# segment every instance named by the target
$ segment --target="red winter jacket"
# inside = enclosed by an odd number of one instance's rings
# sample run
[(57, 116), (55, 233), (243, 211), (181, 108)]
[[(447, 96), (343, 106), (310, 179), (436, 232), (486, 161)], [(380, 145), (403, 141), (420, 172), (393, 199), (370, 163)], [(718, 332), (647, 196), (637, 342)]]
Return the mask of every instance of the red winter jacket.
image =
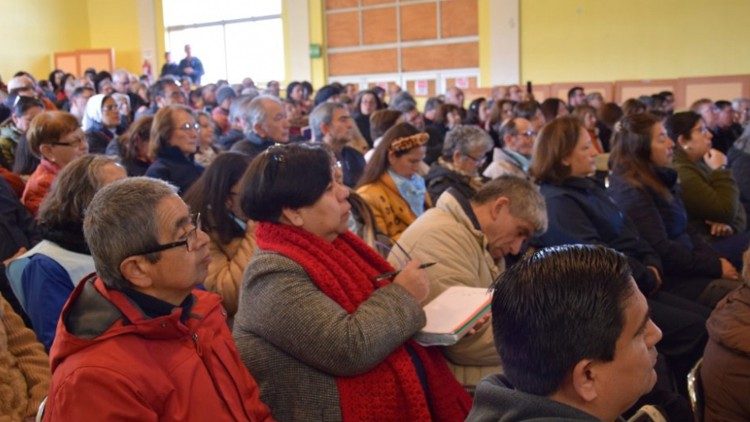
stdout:
[(27, 182), (21, 198), (21, 201), (33, 216), (36, 216), (40, 206), (43, 200), (51, 188), (52, 184), (60, 171), (60, 167), (56, 164), (45, 159), (42, 159), (36, 170), (32, 173)]
[(121, 292), (108, 289), (98, 277), (93, 276), (78, 285), (63, 309), (50, 355), (53, 378), (45, 412), (45, 421), (127, 420), (140, 421), (259, 421), (272, 420), (268, 407), (260, 401), (258, 387), (241, 362), (226, 323), (226, 314), (216, 294), (194, 290), (195, 301), (186, 323), (179, 321), (183, 309), (178, 307), (168, 316), (149, 318)]

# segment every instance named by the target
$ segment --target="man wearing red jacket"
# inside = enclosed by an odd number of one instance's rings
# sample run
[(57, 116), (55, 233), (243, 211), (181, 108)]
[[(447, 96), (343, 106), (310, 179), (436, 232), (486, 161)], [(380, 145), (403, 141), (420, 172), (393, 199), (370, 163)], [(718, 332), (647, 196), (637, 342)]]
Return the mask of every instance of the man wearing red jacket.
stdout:
[(88, 209), (84, 223), (84, 233), (98, 272), (80, 282), (64, 307), (50, 355), (53, 377), (44, 420), (120, 420), (159, 421), (186, 420), (219, 422), (233, 420), (262, 421), (272, 419), (268, 407), (260, 401), (258, 386), (242, 364), (226, 323), (226, 314), (217, 295), (193, 289), (205, 278), (209, 261), (208, 236), (172, 187), (165, 182), (147, 178), (130, 178), (112, 184), (97, 192)]

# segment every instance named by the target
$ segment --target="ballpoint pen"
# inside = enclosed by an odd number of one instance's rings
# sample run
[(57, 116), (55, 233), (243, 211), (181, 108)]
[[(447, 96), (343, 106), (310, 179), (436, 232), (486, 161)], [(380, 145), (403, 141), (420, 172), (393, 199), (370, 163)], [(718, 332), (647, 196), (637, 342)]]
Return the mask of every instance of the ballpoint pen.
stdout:
[[(380, 281), (384, 279), (386, 279), (397, 276), (401, 271), (402, 270), (396, 270), (398, 271), (393, 271), (384, 273), (376, 276), (374, 279), (376, 281)], [(431, 263), (426, 263), (422, 264), (417, 268), (421, 269), (424, 269), (432, 266), (436, 264), (436, 262), (429, 262)]]

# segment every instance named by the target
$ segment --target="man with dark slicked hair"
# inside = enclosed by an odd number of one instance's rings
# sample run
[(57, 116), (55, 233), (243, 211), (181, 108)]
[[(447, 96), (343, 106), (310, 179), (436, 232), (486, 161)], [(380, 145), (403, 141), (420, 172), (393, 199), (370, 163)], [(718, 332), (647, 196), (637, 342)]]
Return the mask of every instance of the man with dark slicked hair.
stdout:
[(502, 361), (505, 375), (495, 375), (487, 378), (478, 386), (472, 411), (467, 421), (521, 421), (525, 420), (614, 421), (643, 395), (652, 389), (656, 381), (655, 365), (657, 356), (655, 345), (661, 338), (661, 330), (651, 321), (647, 302), (634, 282), (625, 256), (613, 250), (599, 246), (568, 245), (539, 250), (506, 271), (495, 283), (492, 305), (492, 317), (495, 342)]

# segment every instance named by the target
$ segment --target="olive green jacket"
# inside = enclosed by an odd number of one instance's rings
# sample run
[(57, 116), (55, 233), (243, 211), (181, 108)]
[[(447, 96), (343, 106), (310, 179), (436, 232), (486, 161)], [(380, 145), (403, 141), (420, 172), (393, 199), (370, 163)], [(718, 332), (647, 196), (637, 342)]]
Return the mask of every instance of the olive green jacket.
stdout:
[(690, 160), (686, 153), (679, 148), (675, 148), (674, 157), (674, 167), (678, 174), (682, 189), (681, 195), (691, 223), (694, 227), (699, 228), (700, 232), (707, 235), (710, 227), (704, 222), (708, 220), (730, 225), (736, 233), (744, 231), (747, 226), (747, 217), (739, 199), (739, 190), (736, 182), (728, 169), (711, 170), (703, 161), (694, 162)]

